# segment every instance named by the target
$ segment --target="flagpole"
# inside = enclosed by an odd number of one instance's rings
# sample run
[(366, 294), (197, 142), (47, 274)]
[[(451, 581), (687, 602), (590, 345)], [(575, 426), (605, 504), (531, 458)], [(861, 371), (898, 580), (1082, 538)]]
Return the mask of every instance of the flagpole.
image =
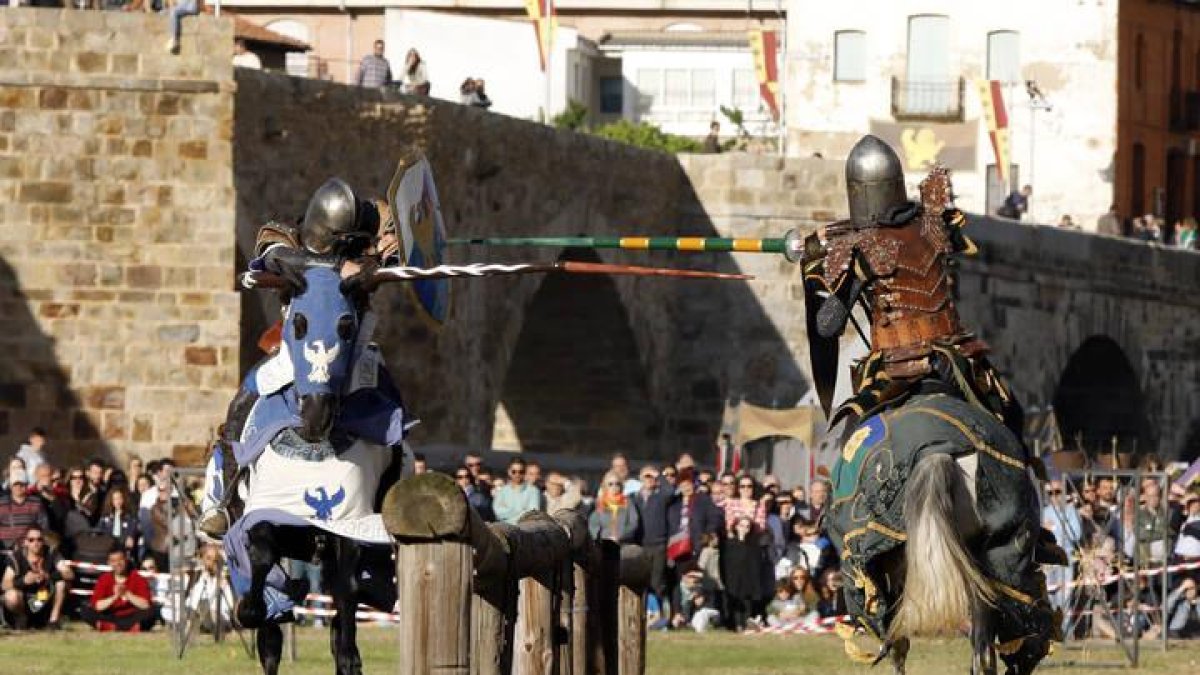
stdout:
[(545, 70), (544, 73), (544, 102), (543, 123), (548, 125), (551, 124), (552, 72), (553, 74), (554, 29), (553, 22), (547, 20), (546, 24), (549, 35), (546, 41)]

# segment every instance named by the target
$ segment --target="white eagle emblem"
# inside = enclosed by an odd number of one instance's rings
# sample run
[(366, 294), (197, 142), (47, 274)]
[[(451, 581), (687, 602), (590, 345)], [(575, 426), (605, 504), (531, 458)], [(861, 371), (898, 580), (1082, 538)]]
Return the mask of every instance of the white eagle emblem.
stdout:
[(340, 345), (336, 344), (330, 349), (326, 349), (322, 340), (315, 340), (311, 347), (306, 343), (303, 350), (304, 357), (313, 368), (308, 376), (308, 381), (316, 383), (326, 383), (330, 380), (329, 367), (339, 355)]

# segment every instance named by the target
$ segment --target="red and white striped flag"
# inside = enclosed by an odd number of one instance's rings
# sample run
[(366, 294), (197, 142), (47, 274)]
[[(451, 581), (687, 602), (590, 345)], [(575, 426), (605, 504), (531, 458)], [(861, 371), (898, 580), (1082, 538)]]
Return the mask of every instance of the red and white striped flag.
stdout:
[(557, 26), (557, 20), (554, 0), (526, 0), (526, 10), (533, 24), (538, 45), (541, 70), (545, 71), (548, 58), (554, 43), (554, 38)]
[(998, 177), (1002, 184), (1007, 186), (1009, 178), (1008, 173), (1011, 159), (1009, 137), (1009, 125), (1006, 110), (1003, 99), (1001, 82), (996, 80), (987, 80), (979, 79), (978, 84), (981, 98), (982, 112), (986, 120), (989, 137), (994, 151)]

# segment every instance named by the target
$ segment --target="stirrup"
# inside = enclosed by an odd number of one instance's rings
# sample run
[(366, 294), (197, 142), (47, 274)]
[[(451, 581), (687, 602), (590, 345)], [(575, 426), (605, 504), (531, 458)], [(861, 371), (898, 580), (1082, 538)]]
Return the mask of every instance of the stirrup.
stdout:
[(231, 520), (227, 509), (223, 506), (215, 506), (201, 515), (197, 523), (197, 529), (200, 535), (209, 539), (214, 543), (220, 543), (231, 525)]

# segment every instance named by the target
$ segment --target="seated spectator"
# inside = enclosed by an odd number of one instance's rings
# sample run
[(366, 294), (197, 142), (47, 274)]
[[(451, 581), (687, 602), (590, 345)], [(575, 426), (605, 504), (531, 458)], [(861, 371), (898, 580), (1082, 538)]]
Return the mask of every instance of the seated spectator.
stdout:
[(13, 553), (11, 565), (4, 571), (1, 585), (4, 592), (3, 609), (9, 622), (19, 630), (44, 627), (56, 630), (60, 628), (62, 609), (67, 593), (67, 582), (74, 577), (69, 566), (47, 547), (44, 530), (35, 525), (26, 530), (21, 548)]
[(793, 592), (798, 598), (802, 600), (806, 607), (814, 611), (820, 601), (820, 594), (812, 577), (806, 569), (802, 567), (797, 567), (790, 575), (788, 582), (791, 587)]
[(493, 494), (495, 495), (492, 506), (498, 520), (512, 524), (516, 524), (522, 515), (529, 511), (539, 510), (541, 506), (541, 493), (535, 486), (526, 481), (526, 462), (519, 458), (514, 458), (510, 461), (508, 469), (509, 483), (498, 487)]
[(154, 558), (148, 556), (143, 559), (138, 567), (138, 573), (147, 583), (150, 589), (152, 599), (156, 608), (157, 619), (167, 624), (173, 624), (175, 620), (174, 608), (170, 602), (164, 602), (171, 591), (171, 580), (169, 574), (161, 573), (157, 563)]
[(176, 0), (175, 4), (168, 10), (169, 16), (169, 28), (170, 36), (167, 45), (167, 51), (173, 54), (178, 54), (180, 45), (181, 27), (182, 18), (199, 14), (203, 0)]
[(98, 532), (112, 536), (114, 540), (122, 545), (131, 559), (135, 558), (140, 534), (138, 520), (134, 511), (133, 504), (126, 491), (123, 487), (116, 487), (110, 491), (104, 504), (101, 517), (96, 528)]
[(413, 458), (413, 475), (420, 475), (428, 472), (428, 465), (426, 456), (422, 453), (414, 453)]
[(15, 456), (23, 461), (25, 470), (31, 475), (35, 475), (39, 465), (46, 461), (45, 450), (44, 450), (47, 439), (46, 431), (40, 427), (34, 427), (29, 435), (26, 443), (22, 444)]
[(36, 526), (44, 533), (48, 527), (48, 519), (45, 506), (40, 497), (29, 493), (29, 478), (24, 470), (9, 474), (10, 490), (8, 494), (0, 496), (0, 546), (5, 550), (14, 550), (21, 541), (26, 531), (31, 527)]
[(808, 611), (801, 598), (796, 597), (789, 582), (783, 581), (776, 585), (774, 597), (767, 606), (767, 625), (774, 627), (785, 626), (799, 621)]
[(596, 508), (589, 517), (589, 530), (594, 539), (606, 539), (621, 543), (637, 543), (640, 525), (640, 517), (630, 497), (624, 493), (624, 484), (616, 472), (610, 471), (605, 474), (597, 501)]
[(1191, 562), (1200, 561), (1200, 495), (1191, 493), (1183, 498), (1183, 513), (1185, 518), (1179, 530), (1179, 535), (1174, 550), (1175, 556), (1184, 562)]
[(156, 616), (148, 583), (141, 575), (131, 571), (127, 557), (123, 548), (117, 547), (108, 555), (107, 563), (111, 569), (98, 578), (89, 603), (80, 609), (81, 618), (98, 631), (116, 631), (139, 632), (151, 629)]
[(1166, 605), (1166, 615), (1168, 619), (1168, 625), (1169, 637), (1176, 639), (1183, 639), (1200, 637), (1200, 595), (1198, 595), (1197, 583), (1194, 579), (1188, 578), (1183, 580), (1177, 589), (1168, 597)]
[[(234, 602), (231, 588), (221, 569), (221, 552), (218, 546), (210, 544), (203, 547), (200, 556), (201, 563), (197, 576), (187, 597), (186, 604), (189, 610), (198, 614), (200, 629), (215, 632), (217, 627), (228, 628), (230, 624), (231, 610)], [(293, 560), (292, 571), (296, 571), (295, 563), (300, 561)], [(319, 580), (319, 566), (314, 566), (316, 570)], [(314, 592), (320, 591), (319, 583)]]
[(680, 609), (672, 615), (671, 626), (675, 628), (690, 626), (697, 632), (702, 633), (721, 623), (721, 616), (710, 588), (706, 583), (703, 574), (698, 570), (692, 570), (683, 575), (678, 591), (678, 596), (673, 604)]
[(712, 596), (719, 604), (723, 604), (723, 596), (724, 588), (721, 575), (720, 537), (711, 533), (706, 533), (701, 536), (701, 548), (696, 560), (697, 567), (702, 573), (706, 587), (712, 589)]
[(463, 105), (473, 106), (476, 100), (475, 85), (475, 81), (473, 78), (467, 77), (460, 86), (460, 103)]
[(10, 491), (11, 476), (20, 473), (20, 474), (29, 475), (26, 471), (25, 462), (19, 457), (15, 456), (10, 459), (3, 483), (0, 487), (5, 491)]
[(817, 614), (821, 618), (839, 617), (848, 614), (842, 589), (843, 579), (841, 572), (835, 568), (829, 568), (824, 573), (818, 588), (820, 598), (817, 604)]
[(566, 476), (556, 471), (552, 471), (547, 474), (544, 495), (544, 501), (547, 513), (554, 513), (561, 510), (578, 508), (581, 502), (582, 496), (575, 484), (567, 480)]
[(468, 502), (486, 522), (495, 522), (495, 515), (492, 508), (492, 500), (486, 488), (478, 485), (470, 470), (464, 466), (456, 470), (455, 475), (456, 482), (466, 495)]
[(476, 79), (474, 82), (474, 99), (471, 103), (472, 106), (485, 109), (490, 108), (492, 102), (486, 92), (486, 85), (484, 79)]
[(31, 492), (41, 498), (46, 510), (50, 532), (59, 533), (63, 531), (65, 518), (70, 508), (70, 503), (66, 488), (59, 479), (55, 479), (56, 468), (47, 463), (41, 463), (34, 475), (35, 483), (31, 488)]
[(71, 468), (69, 474), (68, 487), (72, 508), (82, 514), (87, 521), (89, 526), (94, 525), (98, 519), (102, 505), (100, 499), (101, 495), (92, 484), (83, 470), (79, 468)]

